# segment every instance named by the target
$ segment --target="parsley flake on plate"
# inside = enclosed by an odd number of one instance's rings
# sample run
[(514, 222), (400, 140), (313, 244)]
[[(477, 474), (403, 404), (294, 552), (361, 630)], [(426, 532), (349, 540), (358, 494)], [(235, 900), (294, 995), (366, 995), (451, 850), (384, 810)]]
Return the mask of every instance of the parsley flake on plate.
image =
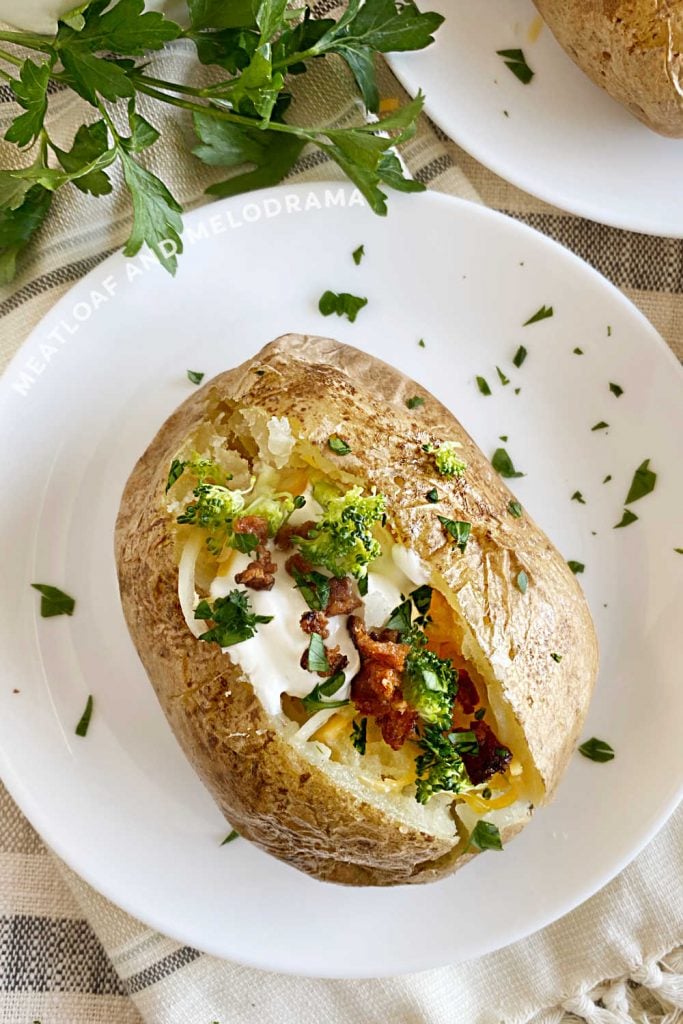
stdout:
[(518, 79), (523, 84), (529, 84), (532, 80), (535, 73), (529, 66), (521, 49), (508, 49), (496, 51), (497, 55), (502, 57), (506, 66)]
[(504, 448), (498, 448), (494, 453), (491, 461), (494, 469), (504, 478), (516, 478), (524, 476), (525, 474), (516, 470), (510, 456)]
[(368, 299), (344, 292), (338, 293), (328, 290), (322, 294), (318, 304), (319, 311), (324, 316), (335, 314), (339, 316), (346, 316), (350, 323), (355, 322), (358, 314), (368, 303)]
[(562, 660), (562, 655), (559, 654), (555, 652), (551, 652), (550, 656), (555, 662), (559, 664)]
[(496, 370), (500, 381), (503, 386), (509, 385), (510, 380), (503, 372), (500, 367), (496, 366)]
[(492, 393), (489, 384), (483, 376), (477, 376), (476, 380), (478, 388), (481, 394), (485, 396), (490, 396)]
[(226, 845), (232, 842), (236, 839), (239, 838), (239, 834), (237, 830), (233, 829), (231, 831), (220, 844), (222, 846)]
[(424, 348), (426, 347), (425, 342), (423, 338), (422, 338), (418, 340), (418, 346), (422, 348)]
[(575, 347), (573, 350), (573, 354), (582, 355), (584, 354), (583, 350), (579, 347)]
[(365, 254), (364, 245), (360, 244), (352, 253), (353, 262), (358, 266), (361, 262)]
[(603, 763), (610, 761), (616, 756), (612, 746), (605, 741), (593, 737), (579, 746), (578, 751), (585, 757), (596, 762)]
[(202, 372), (193, 370), (187, 370), (187, 376), (189, 381), (195, 385), (200, 385), (206, 373)]
[(650, 459), (646, 459), (638, 468), (635, 472), (633, 478), (625, 503), (627, 505), (632, 503), (651, 493), (654, 489), (658, 475), (649, 468)]
[(572, 501), (576, 501), (581, 504), (586, 504), (586, 501), (581, 492), (577, 490), (572, 494), (571, 499)]
[(590, 430), (594, 432), (596, 431), (605, 429), (609, 428), (609, 424), (604, 421), (598, 421)]
[(527, 349), (522, 345), (520, 345), (517, 350), (513, 359), (513, 363), (515, 367), (520, 368), (524, 362), (528, 354)]
[(553, 317), (554, 313), (553, 307), (547, 307), (543, 305), (526, 321), (521, 325), (525, 327), (541, 321), (548, 318)]
[(609, 382), (609, 391), (617, 397), (619, 397), (624, 393), (624, 389), (619, 385), (613, 382)]
[(585, 566), (584, 564), (574, 560), (568, 560), (567, 564), (571, 571), (576, 575), (585, 572)]
[(619, 523), (615, 524), (614, 529), (618, 528), (622, 528), (632, 524), (633, 523), (638, 520), (639, 517), (629, 509), (624, 509), (623, 515), (621, 520)]
[(51, 617), (64, 614), (72, 615), (75, 607), (75, 600), (58, 588), (47, 584), (33, 583), (30, 585), (41, 594), (40, 613), (41, 617)]
[(75, 729), (75, 734), (83, 739), (87, 734), (91, 720), (94, 703), (92, 695), (89, 695), (87, 699), (86, 705), (82, 715)]

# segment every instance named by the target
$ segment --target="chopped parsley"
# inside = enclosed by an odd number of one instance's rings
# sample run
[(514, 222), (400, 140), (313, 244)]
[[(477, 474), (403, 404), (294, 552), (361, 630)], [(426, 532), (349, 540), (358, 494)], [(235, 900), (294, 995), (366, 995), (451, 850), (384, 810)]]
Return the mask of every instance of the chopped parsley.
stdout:
[(526, 321), (523, 324), (524, 327), (541, 321), (554, 315), (553, 307), (547, 307), (543, 305)]
[(497, 448), (491, 460), (494, 469), (504, 478), (516, 478), (524, 476), (525, 474), (516, 470), (510, 456), (504, 448)]
[(603, 763), (610, 761), (616, 756), (612, 746), (605, 741), (593, 737), (579, 746), (578, 751), (585, 757), (596, 762)]
[(206, 600), (200, 601), (195, 611), (194, 619), (214, 621), (214, 626), (198, 637), (201, 641), (218, 643), (221, 648), (232, 646), (256, 636), (256, 625), (269, 623), (274, 616), (256, 615), (251, 611), (248, 592), (235, 589), (225, 597), (216, 599), (213, 606)]
[(440, 500), (439, 497), (438, 492), (436, 488), (431, 488), (426, 494), (426, 499), (431, 503), (436, 503)]
[(520, 503), (513, 500), (508, 503), (507, 510), (512, 516), (516, 518), (520, 518), (523, 513), (523, 509)]
[(677, 547), (673, 549), (675, 553), (678, 553), (683, 555), (683, 548), (681, 548)]
[(240, 836), (236, 829), (232, 829), (231, 831), (221, 843), (220, 845), (223, 846), (228, 844), (232, 842)]
[(508, 435), (499, 435), (499, 439), (504, 442), (507, 443), (508, 439)]
[(406, 599), (392, 611), (386, 625), (386, 629), (396, 630), (402, 635), (410, 632), (412, 623), (412, 609), (410, 600)]
[(476, 824), (469, 838), (466, 849), (473, 845), (481, 851), (490, 850), (503, 851), (503, 845), (498, 827), (493, 823), (481, 819)]
[(455, 521), (443, 516), (439, 515), (438, 518), (445, 530), (455, 541), (459, 549), (464, 552), (466, 546), (471, 532), (471, 523), (463, 521)]
[(573, 348), (573, 353), (579, 355), (583, 355), (584, 353), (582, 349), (578, 347)]
[(609, 428), (609, 424), (604, 421), (598, 421), (591, 429), (592, 431), (596, 431)]
[(233, 537), (231, 542), (231, 546), (241, 553), (251, 554), (259, 545), (259, 539), (257, 535), (252, 533), (240, 533), (236, 532)]
[(571, 571), (576, 575), (585, 572), (585, 566), (584, 564), (574, 560), (568, 560), (567, 564)]
[(609, 385), (609, 389), (616, 397), (620, 397), (624, 392), (623, 388), (619, 385), (610, 381)]
[(521, 593), (524, 594), (527, 592), (528, 586), (528, 576), (524, 571), (520, 571), (516, 578), (516, 584)]
[(40, 613), (41, 617), (51, 617), (64, 614), (72, 616), (75, 606), (75, 600), (58, 588), (47, 584), (33, 583), (30, 585), (41, 594)]
[(621, 520), (619, 523), (615, 524), (614, 529), (618, 528), (622, 528), (632, 524), (633, 523), (638, 520), (639, 517), (629, 509), (624, 509), (623, 515)]
[(326, 651), (322, 637), (317, 633), (314, 632), (310, 634), (308, 652), (307, 665), (308, 671), (326, 673), (330, 672), (330, 667)]
[(504, 59), (505, 66), (515, 75), (522, 84), (529, 84), (532, 80), (534, 76), (534, 72), (527, 63), (522, 49), (506, 49), (495, 52)]
[(609, 474), (607, 475), (606, 475), (602, 482), (604, 484), (612, 480), (612, 476), (613, 475)]
[(316, 611), (324, 611), (329, 601), (330, 593), (330, 578), (314, 570), (306, 573), (302, 573), (293, 568), (292, 573), (296, 585), (309, 608)]
[(581, 492), (577, 490), (571, 495), (571, 500), (576, 501), (581, 504), (586, 504), (586, 501)]
[(310, 693), (302, 698), (302, 702), (307, 713), (312, 713), (320, 710), (338, 708), (348, 705), (348, 699), (342, 700), (326, 700), (322, 698), (332, 696), (344, 685), (345, 677), (343, 672), (338, 672), (327, 679), (320, 682), (312, 689)]
[(86, 705), (82, 715), (76, 727), (75, 732), (76, 735), (83, 738), (87, 735), (91, 719), (94, 703), (92, 695), (89, 695), (87, 699)]
[(518, 396), (521, 391), (521, 387), (518, 387), (514, 389), (514, 394)]
[(180, 477), (184, 470), (186, 463), (177, 459), (173, 459), (170, 467), (165, 490), (167, 492)]
[(478, 755), (479, 751), (479, 744), (474, 732), (469, 730), (451, 732), (448, 737), (453, 746), (459, 753), (464, 754)]
[(354, 720), (352, 724), (351, 742), (360, 755), (365, 755), (367, 739), (367, 717), (363, 717), (359, 723)]
[(607, 328), (607, 336), (610, 337), (612, 336), (612, 329), (611, 325), (608, 325)]
[(625, 503), (627, 505), (632, 503), (651, 493), (654, 489), (656, 482), (657, 474), (649, 469), (650, 459), (646, 459), (638, 468), (635, 472), (633, 478)]
[(562, 660), (562, 655), (559, 654), (555, 652), (551, 652), (550, 656), (555, 662), (559, 664)]
[(408, 409), (412, 409), (425, 405), (425, 400), (421, 397), (416, 395), (409, 398), (404, 401)]
[(418, 346), (422, 348), (424, 348), (426, 347), (424, 339), (423, 340), (422, 338), (418, 340)]
[(478, 388), (481, 394), (485, 396), (490, 396), (492, 393), (489, 384), (483, 376), (477, 376), (476, 380)]
[(358, 266), (361, 262), (365, 254), (364, 245), (362, 244), (352, 252), (352, 256), (354, 263)]
[(424, 616), (429, 610), (431, 603), (433, 591), (432, 587), (427, 584), (423, 584), (410, 593), (410, 597), (416, 609), (421, 616)]
[(503, 372), (500, 367), (496, 366), (496, 370), (500, 381), (503, 386), (509, 385), (510, 380)]
[(318, 306), (320, 313), (324, 316), (335, 314), (339, 316), (346, 316), (351, 323), (355, 322), (358, 314), (362, 308), (366, 306), (368, 302), (367, 298), (355, 296), (349, 293), (336, 293), (327, 289), (320, 298)]
[(343, 456), (350, 454), (353, 451), (346, 441), (337, 435), (331, 435), (328, 439), (328, 447), (338, 455)]
[(199, 385), (202, 381), (206, 373), (200, 371), (188, 370), (187, 375), (189, 381), (195, 385)]
[(520, 368), (524, 362), (526, 358), (528, 353), (526, 348), (522, 345), (520, 345), (513, 359), (513, 363), (515, 367)]

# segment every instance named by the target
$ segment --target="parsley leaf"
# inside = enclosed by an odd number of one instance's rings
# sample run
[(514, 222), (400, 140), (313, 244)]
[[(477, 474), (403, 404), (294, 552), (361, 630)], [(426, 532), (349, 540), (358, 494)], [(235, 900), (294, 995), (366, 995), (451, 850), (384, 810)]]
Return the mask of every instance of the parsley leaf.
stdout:
[(553, 307), (547, 307), (543, 304), (528, 320), (524, 322), (522, 326), (527, 326), (551, 317), (554, 315)]
[(623, 515), (621, 521), (612, 528), (622, 528), (632, 524), (633, 522), (637, 521), (639, 517), (629, 509), (624, 509)]
[(78, 50), (94, 52), (105, 50), (116, 54), (142, 56), (148, 51), (161, 49), (167, 43), (179, 37), (182, 31), (179, 25), (157, 12), (144, 12), (144, 0), (120, 0), (112, 7), (107, 0), (96, 0), (87, 6), (83, 13), (85, 23), (79, 32), (61, 22), (56, 41), (56, 48), (61, 52)]
[(466, 546), (471, 532), (471, 523), (463, 521), (455, 521), (443, 516), (439, 515), (438, 518), (447, 533), (452, 536), (460, 550), (464, 552)]
[(591, 429), (592, 432), (596, 431), (606, 429), (610, 426), (606, 421), (598, 421)]
[(528, 353), (526, 348), (522, 345), (520, 345), (515, 354), (513, 359), (513, 363), (515, 367), (520, 368), (524, 362), (526, 358)]
[(555, 652), (551, 652), (550, 656), (555, 662), (559, 664), (562, 660), (562, 655), (559, 654)]
[(269, 130), (241, 126), (216, 119), (210, 115), (195, 113), (193, 119), (195, 130), (201, 144), (193, 149), (193, 153), (203, 162), (212, 166), (233, 167), (251, 165), (252, 169), (210, 186), (207, 190), (207, 194), (225, 197), (276, 184), (286, 175), (298, 158), (305, 143), (303, 139)]
[(412, 625), (412, 606), (410, 600), (404, 600), (400, 605), (393, 609), (386, 623), (385, 628), (389, 629), (396, 630), (401, 634), (409, 633)]
[(573, 350), (573, 354), (582, 355), (584, 354), (583, 350), (579, 347), (575, 347)]
[(331, 435), (328, 439), (328, 447), (338, 455), (343, 456), (350, 454), (353, 451), (346, 441), (337, 435)]
[(314, 570), (307, 573), (302, 573), (293, 568), (292, 572), (296, 585), (309, 608), (318, 611), (324, 611), (329, 601), (330, 593), (330, 578)]
[(349, 700), (326, 700), (322, 698), (332, 696), (344, 685), (345, 677), (343, 672), (338, 672), (327, 679), (321, 681), (312, 689), (310, 693), (302, 698), (302, 702), (305, 709), (309, 714), (321, 710), (342, 707), (348, 705)]
[(585, 566), (584, 564), (574, 560), (568, 560), (567, 564), (571, 571), (575, 574), (579, 574), (585, 572)]
[(646, 459), (638, 468), (635, 472), (633, 478), (625, 503), (627, 505), (632, 503), (651, 493), (654, 489), (658, 475), (649, 468), (650, 459)]
[(426, 494), (426, 498), (428, 502), (433, 503), (438, 503), (439, 499), (438, 492), (436, 488), (431, 488)]
[(203, 372), (192, 370), (187, 370), (187, 376), (189, 381), (195, 385), (201, 384), (205, 374)]
[(476, 824), (469, 838), (466, 849), (473, 845), (481, 851), (489, 850), (502, 851), (503, 847), (502, 841), (498, 827), (491, 822), (480, 819)]
[(215, 642), (222, 648), (235, 645), (251, 638), (257, 633), (256, 625), (272, 622), (273, 616), (256, 615), (251, 611), (248, 592), (235, 589), (223, 598), (217, 598), (212, 607), (207, 600), (201, 600), (195, 610), (195, 620), (213, 620), (214, 626), (199, 636), (200, 641)]
[(20, 204), (12, 208), (0, 209), (0, 284), (9, 283), (14, 276), (17, 256), (26, 246), (43, 222), (50, 208), (52, 200), (52, 192), (40, 185), (35, 185), (26, 191)]
[(481, 376), (477, 376), (476, 379), (477, 385), (480, 393), (486, 396), (490, 396), (492, 393), (489, 385), (485, 378)]
[(352, 256), (354, 263), (358, 266), (361, 262), (365, 254), (364, 245), (361, 244), (353, 251)]
[(354, 323), (360, 310), (367, 305), (369, 299), (356, 296), (349, 293), (335, 293), (327, 289), (320, 298), (318, 306), (320, 313), (324, 316), (335, 314), (339, 316), (346, 316), (350, 322)]
[(507, 508), (509, 513), (515, 518), (519, 518), (523, 515), (523, 510), (521, 505), (518, 501), (511, 500), (508, 504)]
[(75, 600), (58, 588), (45, 584), (33, 583), (30, 585), (41, 594), (41, 600), (40, 611), (41, 617), (51, 617), (63, 614), (72, 615), (75, 607)]
[(571, 495), (571, 500), (576, 501), (581, 504), (586, 504), (586, 501), (581, 492), (577, 490)]
[[(164, 268), (174, 274), (177, 268), (176, 253), (182, 253), (182, 242), (180, 236), (183, 229), (180, 206), (160, 179), (142, 167), (123, 149), (119, 149), (125, 181), (132, 198), (134, 216), (131, 234), (124, 248), (124, 255), (135, 256), (145, 242), (155, 254)], [(166, 247), (169, 242), (176, 252), (169, 252)]]
[(236, 829), (232, 829), (231, 831), (221, 843), (220, 845), (223, 846), (228, 844), (232, 842), (240, 836)]
[(169, 490), (180, 477), (184, 470), (186, 463), (183, 461), (177, 459), (173, 459), (168, 476), (165, 491), (168, 492)]
[(50, 65), (47, 61), (37, 66), (32, 60), (28, 59), (21, 65), (19, 80), (10, 80), (10, 87), (19, 104), (24, 108), (25, 112), (16, 117), (5, 134), (5, 139), (20, 146), (27, 146), (32, 144), (38, 136), (42, 128), (47, 110), (47, 90), (50, 74)]
[(87, 734), (91, 719), (94, 703), (92, 695), (89, 695), (87, 699), (86, 705), (82, 715), (75, 729), (75, 734), (83, 739)]
[(500, 381), (503, 386), (504, 386), (510, 383), (510, 379), (504, 374), (500, 367), (496, 366), (496, 370)]
[[(54, 150), (62, 167), (69, 173), (75, 174), (94, 163), (100, 168), (114, 161), (117, 155), (115, 149), (109, 147), (108, 131), (104, 121), (100, 120), (88, 125), (81, 125), (76, 133), (70, 150), (64, 151), (53, 145)], [(73, 179), (73, 184), (81, 191), (97, 196), (108, 194), (113, 190), (108, 176), (103, 169), (94, 169)]]
[(419, 396), (413, 396), (405, 400), (405, 403), (408, 409), (412, 409), (425, 405), (425, 399)]
[(624, 389), (619, 385), (610, 381), (609, 389), (616, 397), (620, 397), (624, 393)]
[(494, 469), (504, 478), (516, 478), (524, 476), (525, 474), (516, 470), (512, 461), (506, 450), (502, 448), (498, 448), (494, 453), (491, 461)]
[(322, 637), (317, 633), (314, 632), (310, 634), (308, 651), (307, 664), (308, 671), (325, 673), (329, 672), (330, 667), (326, 651)]
[(352, 724), (351, 742), (360, 755), (364, 755), (366, 751), (367, 733), (367, 717), (363, 717), (359, 723), (354, 720)]
[(521, 49), (496, 50), (497, 55), (503, 57), (505, 65), (519, 80), (523, 84), (529, 84), (532, 80), (535, 73), (528, 65)]
[(601, 763), (611, 761), (616, 756), (612, 746), (605, 741), (593, 737), (579, 746), (578, 751), (585, 757), (591, 760)]

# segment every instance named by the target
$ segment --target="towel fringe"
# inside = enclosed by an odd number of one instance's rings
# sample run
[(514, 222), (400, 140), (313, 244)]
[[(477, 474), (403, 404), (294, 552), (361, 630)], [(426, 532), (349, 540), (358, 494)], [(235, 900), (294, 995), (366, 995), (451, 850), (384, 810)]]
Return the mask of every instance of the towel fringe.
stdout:
[(580, 991), (563, 1000), (558, 1006), (547, 1009), (514, 1024), (683, 1024), (683, 945), (660, 959), (649, 960), (631, 969), (627, 975), (605, 981), (589, 990)]

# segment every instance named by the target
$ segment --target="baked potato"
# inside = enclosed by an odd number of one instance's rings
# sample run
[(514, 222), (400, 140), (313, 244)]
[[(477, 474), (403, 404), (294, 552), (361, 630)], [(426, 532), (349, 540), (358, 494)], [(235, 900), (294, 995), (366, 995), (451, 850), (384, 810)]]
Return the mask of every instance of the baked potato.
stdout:
[(653, 0), (534, 0), (535, 5), (560, 44), (583, 71), (650, 128), (664, 136), (683, 137), (683, 3), (679, 0), (663, 3)]
[(454, 416), (418, 384), (368, 354), (329, 339), (287, 334), (237, 368), (216, 377), (189, 398), (164, 424), (135, 467), (123, 493), (116, 529), (116, 555), (123, 608), (134, 643), (176, 737), (231, 825), (259, 847), (318, 879), (357, 885), (386, 885), (432, 881), (464, 863), (481, 849), (498, 849), (526, 823), (534, 807), (551, 796), (574, 748), (591, 696), (597, 665), (597, 643), (585, 599), (566, 563), (521, 507)]

